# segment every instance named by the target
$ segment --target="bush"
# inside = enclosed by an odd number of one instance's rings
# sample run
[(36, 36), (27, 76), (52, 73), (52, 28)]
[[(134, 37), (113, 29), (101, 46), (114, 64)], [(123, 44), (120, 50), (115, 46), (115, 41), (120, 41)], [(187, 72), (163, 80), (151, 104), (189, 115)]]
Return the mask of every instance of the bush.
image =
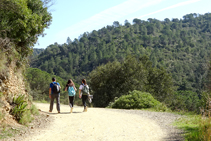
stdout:
[(20, 121), (21, 117), (22, 119), (23, 114), (27, 109), (26, 110), (27, 105), (28, 105), (24, 99), (24, 95), (21, 95), (16, 98), (14, 96), (13, 102), (13, 106), (14, 106), (12, 110), (9, 112), (17, 119), (15, 120)]
[(26, 125), (26, 124), (31, 122), (34, 118), (33, 119), (33, 115), (39, 115), (39, 112), (35, 105), (31, 105), (30, 109), (27, 109), (27, 105), (28, 105), (26, 101), (24, 99), (24, 95), (22, 95), (18, 96), (19, 97), (13, 99), (13, 107), (10, 112), (10, 114), (12, 114), (19, 123), (22, 124)]
[(128, 94), (130, 95), (124, 95), (119, 98), (112, 104), (111, 105), (112, 108), (127, 109), (137, 109), (148, 108), (152, 108), (157, 106), (162, 105), (160, 102), (153, 98), (153, 97), (150, 93), (138, 91), (136, 90), (133, 91)]
[(203, 116), (199, 115), (186, 115), (186, 116), (176, 121), (175, 124), (177, 127), (185, 131), (185, 140), (190, 141), (210, 141), (211, 139), (211, 118), (204, 118)]
[(39, 115), (39, 112), (35, 105), (32, 105), (30, 109), (31, 113), (31, 114), (35, 115)]
[(20, 124), (26, 125), (31, 122), (32, 122), (33, 118), (34, 119), (31, 115), (31, 114), (30, 110), (26, 110), (22, 115), (22, 116), (19, 121)]
[(173, 96), (170, 106), (172, 110), (177, 111), (193, 111), (198, 112), (200, 104), (200, 101), (197, 93), (196, 92), (188, 91), (177, 91)]
[(98, 67), (96, 69), (89, 73), (90, 87), (94, 96), (93, 102), (94, 106), (99, 107), (106, 107), (115, 97), (119, 97), (123, 95), (127, 95), (129, 91), (138, 90), (150, 93), (159, 101), (164, 102), (172, 95), (175, 88), (171, 77), (166, 70), (152, 67), (152, 63), (147, 56), (143, 56), (138, 58), (135, 56), (128, 56), (124, 61), (120, 62), (114, 61), (115, 62), (105, 64)]

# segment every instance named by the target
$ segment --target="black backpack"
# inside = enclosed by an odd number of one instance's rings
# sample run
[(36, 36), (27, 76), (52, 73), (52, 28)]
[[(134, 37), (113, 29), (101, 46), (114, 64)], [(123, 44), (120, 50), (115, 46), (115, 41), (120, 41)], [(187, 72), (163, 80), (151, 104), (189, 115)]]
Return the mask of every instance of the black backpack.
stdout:
[(56, 83), (52, 83), (53, 85), (52, 90), (52, 94), (59, 94), (60, 93), (60, 89), (58, 84)]

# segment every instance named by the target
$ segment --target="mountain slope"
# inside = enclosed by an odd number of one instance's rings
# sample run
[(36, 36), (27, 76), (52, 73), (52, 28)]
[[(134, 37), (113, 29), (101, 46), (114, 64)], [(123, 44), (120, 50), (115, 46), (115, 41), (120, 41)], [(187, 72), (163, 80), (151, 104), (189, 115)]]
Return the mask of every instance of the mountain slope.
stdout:
[(148, 19), (148, 21), (144, 21), (139, 19), (134, 19), (132, 25), (126, 20), (123, 26), (119, 24), (119, 22), (115, 21), (112, 26), (108, 26), (96, 31), (95, 30), (90, 33), (85, 33), (81, 35), (79, 39), (76, 39), (72, 42), (68, 37), (67, 43), (60, 45), (56, 43), (48, 46), (41, 54), (32, 60), (31, 66), (59, 76), (66, 79), (72, 77), (79, 80), (98, 66), (114, 60), (123, 60), (127, 55), (132, 54), (140, 56), (144, 55), (148, 55), (153, 63), (153, 66), (158, 68), (163, 67), (167, 69), (173, 76), (175, 85), (178, 86), (178, 90), (190, 90), (199, 92), (203, 89), (205, 78), (207, 75), (207, 63), (209, 59), (211, 47), (211, 14), (207, 13), (203, 15), (195, 14), (196, 13), (186, 15), (181, 19), (174, 19), (170, 20), (166, 18), (163, 22), (155, 19)]

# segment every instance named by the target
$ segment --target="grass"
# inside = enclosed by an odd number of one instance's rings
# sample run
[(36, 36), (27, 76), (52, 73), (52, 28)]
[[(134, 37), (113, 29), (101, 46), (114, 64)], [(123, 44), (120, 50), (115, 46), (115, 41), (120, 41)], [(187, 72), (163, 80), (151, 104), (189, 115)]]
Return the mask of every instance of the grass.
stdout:
[(187, 141), (207, 141), (211, 140), (211, 118), (207, 117), (204, 117), (200, 115), (195, 115), (191, 113), (188, 113), (184, 115), (186, 116), (178, 120), (174, 123), (174, 125), (181, 129), (185, 131), (185, 135), (184, 133), (185, 139)]
[[(30, 109), (28, 109), (24, 112), (23, 113), (21, 118), (18, 122), (23, 125), (27, 126), (28, 124), (29, 123), (33, 121), (34, 117), (34, 115), (39, 115), (39, 112), (35, 105), (31, 105)], [(0, 140), (3, 139), (10, 138), (12, 137), (21, 131), (22, 129), (21, 130), (13, 128), (5, 123), (3, 121), (0, 126)], [(0, 121), (4, 116), (1, 112), (0, 115)]]
[(39, 100), (41, 101), (37, 100), (39, 101), (35, 101), (33, 102), (40, 103), (50, 103), (48, 101), (44, 100)]
[(31, 113), (31, 114), (35, 115), (39, 115), (39, 112), (35, 105), (32, 105), (30, 109)]
[(4, 123), (2, 125), (1, 123), (0, 130), (0, 140), (3, 139), (9, 138), (12, 137), (20, 132), (20, 130), (18, 129), (13, 128), (9, 126)]
[(1, 91), (0, 94), (0, 98), (3, 97), (3, 93)]
[(32, 122), (34, 118), (33, 115), (39, 115), (39, 112), (35, 105), (32, 104), (30, 109), (28, 109), (24, 112), (22, 117), (19, 122), (19, 123), (25, 125), (29, 125), (27, 124)]
[(34, 118), (33, 117), (30, 111), (31, 110), (28, 110), (24, 112), (22, 117), (19, 121), (20, 124), (27, 125), (29, 123), (31, 123)]

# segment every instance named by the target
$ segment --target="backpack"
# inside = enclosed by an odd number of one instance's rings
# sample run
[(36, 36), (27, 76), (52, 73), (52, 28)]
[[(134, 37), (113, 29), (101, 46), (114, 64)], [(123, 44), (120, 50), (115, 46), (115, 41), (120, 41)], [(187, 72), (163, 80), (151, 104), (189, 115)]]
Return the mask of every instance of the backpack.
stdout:
[(58, 83), (52, 83), (53, 85), (52, 90), (52, 94), (59, 94), (60, 93), (60, 89)]
[(84, 85), (82, 89), (82, 95), (88, 95), (89, 94), (89, 90), (88, 85)]
[(76, 93), (73, 87), (71, 86), (69, 86), (68, 89), (68, 95), (71, 96), (75, 96)]

